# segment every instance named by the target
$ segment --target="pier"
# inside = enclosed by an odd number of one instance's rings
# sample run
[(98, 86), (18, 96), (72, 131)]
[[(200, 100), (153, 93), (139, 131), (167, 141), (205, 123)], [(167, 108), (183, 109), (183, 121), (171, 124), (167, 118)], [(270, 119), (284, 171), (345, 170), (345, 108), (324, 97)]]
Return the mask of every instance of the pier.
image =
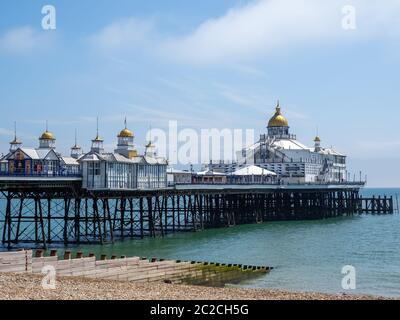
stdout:
[(185, 232), (272, 221), (321, 219), (367, 213), (378, 214), (390, 214), (394, 211), (392, 197), (362, 198), (358, 192), (363, 185), (359, 183), (333, 184), (319, 184), (269, 185), (245, 184), (239, 185), (203, 184), (177, 185), (173, 187), (144, 190), (86, 190), (81, 188), (79, 178), (60, 178), (48, 179), (28, 178), (20, 180), (13, 178), (0, 177), (0, 191), (3, 199), (1, 208), (2, 244), (9, 248), (16, 246), (38, 246), (44, 248), (51, 246), (90, 243), (108, 243), (118, 240), (162, 236), (177, 232)]

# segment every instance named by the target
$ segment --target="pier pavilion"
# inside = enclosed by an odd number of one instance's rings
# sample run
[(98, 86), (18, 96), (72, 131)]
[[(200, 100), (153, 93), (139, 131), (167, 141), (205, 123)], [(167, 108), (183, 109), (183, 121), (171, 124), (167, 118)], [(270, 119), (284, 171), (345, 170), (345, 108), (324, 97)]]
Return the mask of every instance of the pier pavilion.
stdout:
[(314, 147), (309, 147), (297, 140), (297, 136), (290, 132), (289, 122), (282, 113), (280, 105), (278, 100), (275, 112), (268, 122), (267, 129), (267, 134), (261, 134), (259, 141), (252, 145), (245, 148), (238, 153), (235, 162), (211, 161), (207, 166), (210, 170), (229, 174), (237, 170), (251, 165), (255, 165), (276, 173), (279, 180), (285, 183), (339, 183), (347, 181), (346, 156), (338, 152), (332, 148), (325, 148), (321, 146), (321, 138), (317, 135), (314, 140)]

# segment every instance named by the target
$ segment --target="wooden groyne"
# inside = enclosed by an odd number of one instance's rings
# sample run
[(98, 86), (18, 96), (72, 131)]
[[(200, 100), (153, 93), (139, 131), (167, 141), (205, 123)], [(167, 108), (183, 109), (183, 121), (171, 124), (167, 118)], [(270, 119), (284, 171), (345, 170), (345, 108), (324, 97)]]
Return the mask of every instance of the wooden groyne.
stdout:
[(258, 266), (191, 261), (169, 260), (152, 258), (150, 259), (138, 257), (118, 257), (114, 256), (109, 259), (103, 255), (98, 261), (92, 253), (87, 258), (79, 251), (73, 259), (70, 251), (66, 251), (63, 255), (63, 259), (59, 259), (56, 250), (52, 250), (49, 256), (44, 256), (44, 250), (38, 250), (35, 254), (30, 250), (13, 251), (0, 253), (0, 272), (41, 274), (50, 267), (54, 268), (55, 276), (69, 276), (133, 282), (147, 282), (162, 281), (170, 283), (184, 283), (219, 286), (252, 277), (256, 277), (267, 273), (273, 268), (262, 266)]

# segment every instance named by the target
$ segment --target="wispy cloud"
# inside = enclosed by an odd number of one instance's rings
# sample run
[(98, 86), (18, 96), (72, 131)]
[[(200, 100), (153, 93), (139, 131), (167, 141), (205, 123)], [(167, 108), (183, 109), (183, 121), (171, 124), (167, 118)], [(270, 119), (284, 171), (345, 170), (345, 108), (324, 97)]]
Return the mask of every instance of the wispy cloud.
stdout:
[(8, 53), (12, 54), (25, 55), (30, 54), (36, 50), (47, 50), (54, 40), (54, 36), (48, 31), (39, 31), (29, 26), (23, 26), (6, 31), (4, 34), (0, 35), (0, 53)]
[[(341, 8), (349, 3), (343, 0), (322, 1), (318, 0), (305, 0), (301, 1), (283, 0), (259, 0), (246, 5), (232, 8), (223, 16), (207, 20), (186, 35), (178, 36), (171, 34), (166, 36), (164, 32), (158, 32), (154, 20), (139, 20), (134, 18), (118, 21), (104, 28), (97, 34), (91, 37), (91, 42), (102, 49), (111, 50), (148, 50), (149, 54), (180, 62), (195, 64), (224, 63), (235, 63), (252, 59), (261, 58), (278, 50), (289, 49), (298, 46), (317, 46), (321, 44), (332, 44), (338, 41), (346, 41), (350, 40), (342, 26), (343, 13)], [(353, 0), (352, 4), (356, 9), (356, 15), (359, 27), (353, 34), (361, 37), (376, 35), (398, 34), (399, 24), (397, 17), (400, 12), (399, 0), (388, 0), (384, 3), (358, 0)], [(351, 36), (351, 41), (358, 39)]]
[(122, 50), (145, 50), (155, 42), (156, 38), (156, 33), (154, 27), (154, 22), (151, 20), (142, 20), (134, 18), (127, 18), (125, 19), (121, 19), (105, 27), (96, 34), (89, 37), (89, 42), (97, 48), (106, 51), (112, 52)]
[(14, 132), (8, 129), (2, 128), (0, 128), (0, 136), (5, 136), (9, 137), (14, 135)]

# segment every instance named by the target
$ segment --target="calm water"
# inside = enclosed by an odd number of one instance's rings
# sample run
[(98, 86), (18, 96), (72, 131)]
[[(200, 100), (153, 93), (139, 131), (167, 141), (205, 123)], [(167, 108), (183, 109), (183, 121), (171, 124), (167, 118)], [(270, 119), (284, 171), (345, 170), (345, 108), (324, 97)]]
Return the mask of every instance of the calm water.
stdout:
[[(241, 286), (263, 288), (275, 288), (299, 291), (344, 292), (341, 286), (341, 270), (344, 265), (353, 265), (357, 272), (357, 289), (350, 293), (363, 293), (393, 296), (400, 296), (400, 214), (385, 216), (367, 216), (333, 219), (321, 221), (287, 222), (272, 222), (259, 225), (247, 225), (230, 228), (172, 235), (165, 238), (126, 241), (104, 246), (86, 246), (71, 248), (75, 251), (79, 249), (87, 253), (127, 255), (207, 261), (274, 266), (274, 270), (264, 277), (242, 283)], [(400, 194), (400, 189), (367, 189), (362, 192), (366, 195), (372, 194), (391, 195)]]

